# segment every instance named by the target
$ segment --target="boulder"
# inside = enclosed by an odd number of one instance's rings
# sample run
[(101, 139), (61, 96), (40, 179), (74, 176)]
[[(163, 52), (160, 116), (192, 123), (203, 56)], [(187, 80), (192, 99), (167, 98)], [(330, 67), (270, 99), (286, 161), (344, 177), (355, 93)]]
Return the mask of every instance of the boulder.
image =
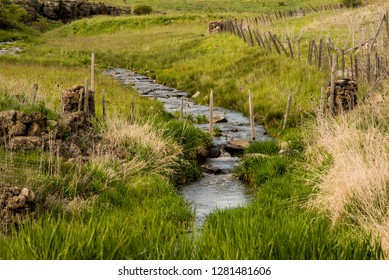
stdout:
[(36, 136), (19, 136), (15, 137), (10, 140), (9, 147), (13, 150), (23, 150), (28, 151), (36, 149), (40, 147), (41, 145), (41, 138)]
[(11, 137), (18, 136), (24, 136), (26, 133), (26, 125), (19, 121), (17, 121), (14, 125), (9, 128), (9, 132), (8, 132)]
[(225, 123), (229, 121), (223, 116), (221, 115), (217, 115), (219, 116), (214, 116), (214, 117), (213, 119), (214, 123)]
[(238, 155), (243, 153), (244, 149), (248, 147), (249, 145), (249, 141), (247, 140), (232, 140), (227, 144), (225, 145), (224, 150), (226, 151), (232, 156)]

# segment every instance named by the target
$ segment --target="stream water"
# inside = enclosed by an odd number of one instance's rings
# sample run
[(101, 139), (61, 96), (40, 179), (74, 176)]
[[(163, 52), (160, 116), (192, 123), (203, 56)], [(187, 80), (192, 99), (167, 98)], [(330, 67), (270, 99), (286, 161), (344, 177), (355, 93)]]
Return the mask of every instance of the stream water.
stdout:
[[(223, 116), (228, 122), (214, 124), (220, 129), (222, 136), (214, 137), (213, 144), (222, 148), (221, 157), (207, 159), (204, 165), (210, 170), (218, 170), (218, 175), (205, 173), (203, 178), (184, 186), (178, 186), (181, 193), (192, 206), (196, 214), (196, 226), (200, 228), (207, 216), (217, 209), (224, 209), (247, 205), (253, 198), (253, 194), (249, 188), (242, 182), (231, 175), (232, 171), (239, 163), (239, 158), (231, 155), (222, 149), (231, 140), (238, 139), (249, 139), (251, 136), (249, 119), (239, 112), (218, 107), (214, 107), (214, 116)], [(184, 98), (184, 113), (196, 116), (200, 115), (205, 116), (209, 119), (209, 106), (196, 104), (192, 99), (187, 98), (188, 93), (156, 83), (157, 82), (146, 76), (140, 75), (130, 70), (118, 69), (107, 70), (104, 72), (124, 84), (133, 87), (140, 95), (151, 98), (155, 98), (162, 102), (166, 110), (171, 113), (180, 110), (181, 102), (181, 98)], [(266, 133), (264, 128), (259, 125), (255, 125), (255, 139), (259, 141), (272, 139)], [(198, 124), (197, 127), (204, 130), (209, 130), (209, 124)]]

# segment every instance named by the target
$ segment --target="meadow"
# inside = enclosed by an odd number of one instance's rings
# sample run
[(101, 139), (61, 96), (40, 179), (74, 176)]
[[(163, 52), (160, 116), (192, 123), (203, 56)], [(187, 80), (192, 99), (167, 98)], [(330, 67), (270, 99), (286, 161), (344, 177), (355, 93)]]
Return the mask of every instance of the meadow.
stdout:
[[(109, 145), (126, 148), (132, 156), (121, 163), (109, 150), (97, 155), (87, 164), (81, 167), (60, 161), (61, 178), (49, 172), (50, 168), (39, 168), (40, 161), (50, 155), (16, 153), (11, 155), (16, 163), (30, 157), (30, 165), (16, 165), (15, 171), (25, 175), (18, 181), (36, 188), (41, 203), (38, 218), (25, 223), (20, 229), (10, 229), (0, 240), (0, 258), (7, 259), (379, 259), (387, 257), (388, 243), (385, 233), (387, 196), (386, 184), (387, 134), (385, 98), (362, 107), (345, 117), (316, 119), (315, 110), (319, 103), (320, 89), (328, 83), (329, 73), (309, 64), (306, 57), (299, 61), (249, 45), (240, 38), (227, 33), (209, 34), (206, 27), (210, 21), (299, 7), (303, 5), (332, 4), (337, 1), (316, 2), (312, 1), (148, 1), (155, 11), (166, 11), (165, 15), (159, 14), (113, 17), (99, 16), (80, 20), (57, 27), (22, 43), (24, 50), (21, 56), (0, 56), (0, 90), (3, 94), (0, 101), (0, 110), (13, 109), (30, 111), (34, 82), (39, 84), (39, 109), (53, 119), (59, 118), (54, 112), (60, 111), (60, 92), (89, 76), (90, 53), (95, 52), (97, 60), (96, 92), (97, 100), (97, 118), (95, 126)], [(244, 159), (234, 173), (256, 189), (256, 197), (249, 207), (217, 211), (210, 216), (201, 231), (201, 238), (187, 234), (194, 218), (188, 205), (176, 190), (176, 185), (196, 178), (201, 174), (196, 158), (203, 153), (210, 140), (208, 135), (193, 128), (191, 124), (166, 113), (157, 101), (141, 98), (131, 88), (123, 86), (103, 75), (103, 69), (122, 66), (146, 74), (161, 83), (193, 93), (200, 92), (197, 102), (208, 104), (210, 89), (214, 91), (216, 105), (248, 113), (248, 91), (254, 94), (255, 121), (265, 125), (270, 134), (298, 152), (292, 157), (280, 156), (277, 142), (253, 143), (245, 153), (260, 153), (267, 156)], [(289, 34), (292, 39), (330, 36), (338, 46), (354, 33), (356, 42), (373, 33), (387, 4), (366, 2), (366, 7), (328, 11), (277, 21), (260, 28), (280, 34)], [(109, 120), (101, 124), (101, 89), (107, 90)], [(294, 97), (287, 129), (282, 130), (284, 112), (289, 93)], [(135, 100), (136, 122), (130, 123), (131, 97)], [(8, 101), (14, 95), (24, 95), (28, 100), (22, 104)], [(122, 5), (144, 4), (145, 1), (120, 1)], [(0, 152), (0, 163), (10, 155), (5, 151)], [(308, 40), (302, 40), (302, 51), (308, 50)], [(365, 191), (372, 195), (363, 199)], [(387, 88), (378, 87), (383, 94)]]

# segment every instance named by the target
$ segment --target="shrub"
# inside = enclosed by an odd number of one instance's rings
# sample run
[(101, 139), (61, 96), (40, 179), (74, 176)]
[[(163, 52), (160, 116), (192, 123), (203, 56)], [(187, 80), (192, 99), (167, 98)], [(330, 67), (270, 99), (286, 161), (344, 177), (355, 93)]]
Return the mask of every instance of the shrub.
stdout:
[(152, 11), (152, 7), (148, 5), (138, 5), (134, 7), (133, 12), (133, 13), (137, 15), (141, 15), (150, 14)]
[(353, 8), (361, 6), (363, 3), (363, 1), (361, 0), (342, 0), (342, 3), (347, 7), (353, 7)]

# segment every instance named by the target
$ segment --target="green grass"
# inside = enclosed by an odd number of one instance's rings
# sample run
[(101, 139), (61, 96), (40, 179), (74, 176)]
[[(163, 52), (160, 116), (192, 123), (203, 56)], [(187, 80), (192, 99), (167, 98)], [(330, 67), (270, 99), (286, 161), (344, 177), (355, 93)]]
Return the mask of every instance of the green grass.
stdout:
[(185, 1), (153, 0), (148, 1), (142, 0), (133, 0), (129, 1), (115, 0), (109, 0), (105, 2), (117, 5), (123, 5), (133, 7), (137, 5), (144, 4), (151, 5), (154, 11), (160, 11), (172, 13), (209, 13), (232, 12), (238, 13), (245, 12), (254, 12), (258, 13), (263, 12), (269, 12), (277, 10), (290, 9), (294, 9), (302, 7), (313, 6), (327, 4), (334, 4), (340, 2), (335, 0), (318, 1), (318, 0), (309, 1), (293, 0), (284, 1), (272, 0), (246, 0), (238, 1), (228, 0), (224, 1), (216, 0), (211, 0), (207, 1), (203, 0), (183, 0)]

